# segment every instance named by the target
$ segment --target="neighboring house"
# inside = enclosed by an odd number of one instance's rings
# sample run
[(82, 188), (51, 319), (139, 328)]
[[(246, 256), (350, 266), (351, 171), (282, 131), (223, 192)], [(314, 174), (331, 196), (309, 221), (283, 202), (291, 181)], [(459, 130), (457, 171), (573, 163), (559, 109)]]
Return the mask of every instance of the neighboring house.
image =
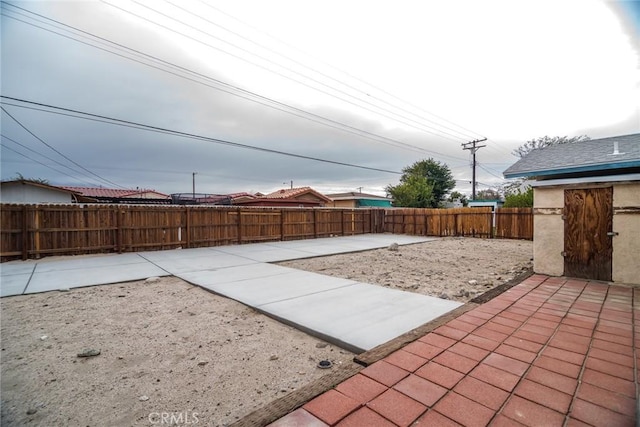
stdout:
[(504, 201), (500, 200), (472, 200), (468, 202), (468, 207), (491, 207), (494, 212), (497, 208), (501, 208), (504, 204)]
[(535, 177), (536, 181), (531, 184), (534, 189), (534, 270), (539, 273), (636, 284), (640, 284), (640, 266), (638, 255), (640, 251), (640, 133), (587, 141), (556, 145), (532, 151), (504, 172), (505, 178), (526, 177)]
[(251, 199), (234, 201), (233, 205), (246, 206), (263, 206), (286, 207), (322, 207), (330, 205), (332, 200), (309, 187), (299, 187), (301, 188), (283, 189)]
[(333, 201), (328, 206), (343, 208), (376, 207), (392, 207), (392, 199), (385, 197), (369, 194), (358, 192), (349, 192), (345, 193), (326, 194), (324, 195)]
[(47, 203), (70, 203), (75, 202), (79, 193), (71, 190), (34, 181), (21, 179), (23, 180), (1, 181), (0, 202), (5, 203), (24, 203), (28, 204)]
[(117, 203), (140, 204), (171, 204), (171, 196), (149, 189), (114, 189), (98, 187), (81, 187), (63, 186), (62, 188), (78, 193), (79, 196), (77, 201), (83, 203)]

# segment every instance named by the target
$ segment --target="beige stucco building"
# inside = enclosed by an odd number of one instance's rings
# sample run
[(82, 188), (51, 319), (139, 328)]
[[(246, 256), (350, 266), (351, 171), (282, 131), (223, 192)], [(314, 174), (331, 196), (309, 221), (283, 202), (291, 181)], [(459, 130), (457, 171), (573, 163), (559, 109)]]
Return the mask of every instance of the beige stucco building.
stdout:
[(640, 134), (629, 135), (553, 146), (533, 151), (504, 172), (506, 177), (535, 177), (534, 189), (534, 272), (558, 276), (567, 276), (640, 285)]

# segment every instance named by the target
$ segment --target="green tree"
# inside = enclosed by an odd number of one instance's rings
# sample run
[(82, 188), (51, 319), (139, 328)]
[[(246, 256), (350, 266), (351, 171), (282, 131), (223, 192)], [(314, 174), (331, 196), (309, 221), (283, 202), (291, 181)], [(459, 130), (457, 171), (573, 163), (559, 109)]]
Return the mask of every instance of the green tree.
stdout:
[(455, 186), (455, 181), (449, 168), (446, 164), (442, 163), (431, 158), (419, 161), (403, 169), (403, 174), (398, 185), (394, 186), (390, 185), (386, 187), (386, 191), (394, 200), (394, 206), (419, 207), (438, 207), (442, 201), (444, 201), (446, 196)]
[(461, 202), (464, 207), (468, 207), (468, 201), (467, 196), (457, 191), (452, 191), (454, 192), (451, 192), (447, 200), (450, 202), (454, 202), (457, 200)]
[(501, 199), (501, 195), (500, 194), (497, 190), (490, 189), (487, 189), (477, 192), (476, 196), (476, 200), (497, 200)]
[(519, 190), (515, 192), (505, 195), (505, 200), (504, 207), (533, 207), (533, 188), (529, 187), (525, 190)]
[(551, 137), (547, 136), (541, 137), (527, 141), (516, 149), (512, 151), (512, 154), (517, 157), (522, 158), (531, 151), (535, 149), (544, 148), (553, 145), (586, 141), (591, 139), (585, 135), (579, 135), (581, 136), (571, 137), (566, 136), (558, 137), (559, 136)]

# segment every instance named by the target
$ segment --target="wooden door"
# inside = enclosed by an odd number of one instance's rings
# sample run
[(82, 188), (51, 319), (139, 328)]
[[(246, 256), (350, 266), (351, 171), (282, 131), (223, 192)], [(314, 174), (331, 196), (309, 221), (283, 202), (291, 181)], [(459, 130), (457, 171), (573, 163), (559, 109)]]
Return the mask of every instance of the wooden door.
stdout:
[(606, 281), (611, 281), (612, 273), (612, 238), (608, 233), (612, 231), (612, 197), (613, 193), (612, 188), (585, 189), (565, 190), (564, 253), (564, 276)]

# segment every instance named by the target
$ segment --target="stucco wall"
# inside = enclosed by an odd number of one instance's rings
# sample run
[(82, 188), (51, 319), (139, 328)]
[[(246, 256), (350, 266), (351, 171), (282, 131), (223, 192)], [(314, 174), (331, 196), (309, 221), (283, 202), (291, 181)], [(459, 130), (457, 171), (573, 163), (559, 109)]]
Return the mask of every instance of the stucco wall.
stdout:
[[(613, 238), (613, 251), (612, 280), (616, 282), (640, 285), (640, 264), (638, 255), (640, 251), (640, 183), (617, 183), (613, 185), (613, 231), (620, 233)], [(564, 274), (564, 259), (562, 255), (564, 248), (564, 222), (562, 218), (564, 203), (564, 191), (566, 187), (536, 187), (534, 191), (534, 269), (536, 273), (560, 276)], [(574, 185), (570, 188), (589, 188), (588, 184), (584, 186)]]
[(561, 254), (564, 249), (564, 222), (562, 219), (564, 200), (564, 190), (561, 188), (542, 188), (534, 188), (534, 241), (533, 245), (534, 259), (534, 271), (537, 273), (559, 276), (564, 273), (564, 259)]
[(42, 188), (30, 185), (19, 184), (4, 184), (2, 187), (2, 191), (0, 197), (0, 201), (4, 203), (72, 203), (72, 198), (71, 194), (65, 192), (52, 190), (46, 188)]
[(623, 185), (614, 185), (613, 200), (614, 215), (613, 220), (613, 231), (620, 234), (613, 237), (613, 271), (612, 277), (613, 281), (640, 285), (640, 213), (640, 183)]

